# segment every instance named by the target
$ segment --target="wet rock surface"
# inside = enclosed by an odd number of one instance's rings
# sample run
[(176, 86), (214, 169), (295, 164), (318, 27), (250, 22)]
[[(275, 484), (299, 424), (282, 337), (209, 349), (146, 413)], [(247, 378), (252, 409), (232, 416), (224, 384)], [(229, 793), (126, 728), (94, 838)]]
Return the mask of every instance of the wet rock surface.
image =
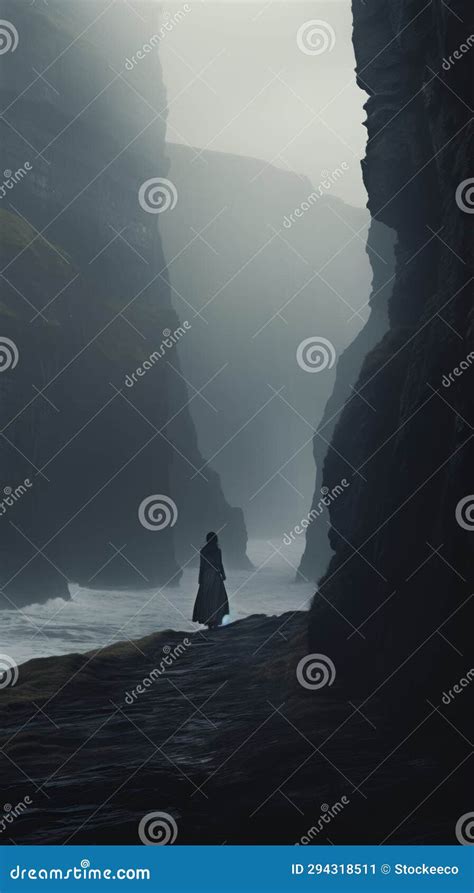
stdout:
[[(32, 805), (4, 829), (0, 843), (139, 843), (138, 823), (149, 812), (164, 811), (176, 819), (180, 843), (295, 843), (310, 832), (310, 843), (380, 842), (389, 834), (389, 842), (454, 842), (454, 815), (446, 809), (444, 788), (434, 793), (427, 805), (421, 803), (441, 766), (448, 768), (446, 728), (436, 715), (428, 720), (434, 740), (426, 758), (427, 727), (424, 721), (406, 743), (404, 729), (411, 718), (390, 723), (378, 698), (358, 708), (345, 690), (343, 668), (331, 686), (307, 690), (296, 681), (297, 662), (307, 653), (305, 613), (292, 613), (277, 617), (253, 616), (210, 633), (162, 633), (87, 654), (35, 660), (21, 666), (17, 685), (1, 692), (0, 782), (4, 799), (13, 806), (29, 796)], [(169, 664), (159, 677), (150, 676), (167, 655)], [(466, 745), (456, 740), (454, 749), (465, 758)], [(459, 784), (456, 777), (450, 779), (449, 797)], [(336, 811), (323, 821), (322, 817), (336, 805)]]

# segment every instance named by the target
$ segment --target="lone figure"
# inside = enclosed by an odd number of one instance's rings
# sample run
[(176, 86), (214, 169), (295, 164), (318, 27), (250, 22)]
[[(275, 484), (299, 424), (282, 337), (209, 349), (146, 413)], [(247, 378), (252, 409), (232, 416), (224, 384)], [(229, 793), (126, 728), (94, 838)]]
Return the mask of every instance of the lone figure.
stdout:
[(206, 536), (206, 543), (200, 552), (199, 587), (193, 611), (193, 621), (207, 625), (209, 629), (215, 629), (220, 625), (224, 616), (229, 613), (229, 606), (224, 581), (226, 577), (222, 562), (222, 556), (216, 532), (209, 532)]

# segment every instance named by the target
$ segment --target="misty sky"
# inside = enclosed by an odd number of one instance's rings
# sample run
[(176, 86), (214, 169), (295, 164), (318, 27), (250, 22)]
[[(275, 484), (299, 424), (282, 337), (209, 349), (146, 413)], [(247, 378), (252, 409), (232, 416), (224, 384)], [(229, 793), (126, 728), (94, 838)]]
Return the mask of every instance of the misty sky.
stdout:
[[(216, 2), (190, 0), (191, 10), (161, 42), (160, 52), (169, 101), (168, 140), (198, 147), (256, 157), (309, 176), (315, 185), (321, 181), (323, 171), (331, 170), (345, 161), (349, 168), (342, 181), (334, 187), (334, 194), (354, 205), (365, 206), (366, 196), (360, 171), (366, 136), (363, 106), (367, 96), (355, 83), (350, 0), (330, 0), (326, 2), (284, 2), (220, 0)], [(306, 55), (297, 45), (297, 32), (307, 21), (321, 20), (330, 41), (332, 28), (335, 39), (333, 48), (318, 55)], [(185, 3), (163, 3), (165, 21)]]
[[(303, 175), (316, 187), (327, 180), (327, 174), (342, 166), (344, 174), (332, 183), (327, 196), (364, 209), (367, 199), (359, 163), (365, 152), (364, 104), (368, 96), (355, 85), (351, 0), (283, 0), (244, 2), (236, 0), (189, 0), (187, 13), (176, 22), (176, 13), (186, 7), (185, 0), (162, 4), (162, 20), (173, 26), (160, 42), (159, 50), (168, 102), (168, 142), (207, 151), (205, 157), (191, 153), (184, 158), (170, 148), (171, 176), (180, 194), (178, 209), (159, 221), (178, 313), (189, 313), (189, 307), (205, 307), (206, 324), (194, 323), (193, 338), (179, 351), (184, 374), (193, 384), (207, 382), (224, 363), (228, 364), (206, 393), (220, 412), (216, 416), (199, 400), (190, 406), (201, 449), (221, 477), (224, 491), (231, 504), (242, 505), (251, 535), (262, 528), (279, 530), (308, 511), (315, 481), (310, 429), (320, 418), (334, 381), (331, 372), (325, 377), (302, 376), (294, 361), (296, 346), (309, 332), (323, 332), (341, 352), (358, 332), (366, 317), (351, 311), (367, 303), (372, 275), (365, 247), (367, 212), (356, 218), (342, 205), (330, 210), (318, 208), (274, 246), (264, 248), (273, 231), (311, 190), (295, 178), (275, 178), (268, 165)], [(285, 397), (296, 410), (276, 401), (261, 415), (260, 408), (268, 398), (268, 382), (285, 388)], [(247, 162), (219, 165), (212, 151), (261, 160), (261, 167)], [(328, 41), (324, 51), (314, 55), (307, 35), (313, 27)], [(228, 332), (246, 360), (244, 373), (227, 343)], [(192, 237), (218, 215), (222, 215), (205, 232), (205, 242)], [(269, 317), (288, 304), (287, 320)], [(234, 400), (235, 380), (239, 380), (239, 394)], [(250, 457), (243, 472), (241, 456)], [(257, 489), (274, 473), (270, 485)], [(325, 281), (316, 276), (322, 265)], [(244, 432), (234, 439), (234, 432), (242, 427)], [(275, 472), (284, 467), (285, 479)]]

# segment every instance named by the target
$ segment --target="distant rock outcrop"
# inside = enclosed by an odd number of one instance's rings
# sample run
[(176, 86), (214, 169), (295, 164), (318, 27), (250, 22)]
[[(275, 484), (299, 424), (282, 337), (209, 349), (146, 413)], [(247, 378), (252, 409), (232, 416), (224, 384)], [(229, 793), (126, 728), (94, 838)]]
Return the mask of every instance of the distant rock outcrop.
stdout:
[[(360, 332), (368, 316), (367, 299), (370, 288), (371, 267), (364, 247), (370, 220), (367, 210), (349, 205), (339, 198), (349, 165), (337, 158), (332, 171), (322, 172), (321, 183), (311, 183), (307, 177), (252, 158), (167, 143), (169, 175), (179, 191), (177, 209), (163, 218), (162, 238), (169, 269), (173, 304), (181, 315), (193, 321), (193, 335), (183, 348), (183, 372), (197, 388), (215, 376), (203, 394), (211, 403), (197, 397), (190, 408), (205, 455), (217, 453), (215, 463), (230, 499), (243, 506), (249, 528), (258, 534), (280, 537), (297, 525), (310, 509), (307, 485), (315, 470), (310, 442), (334, 383), (335, 368), (326, 368), (320, 375), (309, 374), (297, 363), (297, 346), (310, 336), (329, 339), (337, 357), (358, 337), (359, 364), (370, 346), (382, 337), (387, 327), (386, 300), (383, 292), (376, 297), (368, 325)], [(374, 221), (368, 257), (377, 263), (377, 288), (393, 275), (390, 239), (385, 237), (386, 227)], [(323, 571), (328, 561), (327, 525), (321, 522), (326, 532), (317, 571)], [(317, 457), (318, 468), (330, 437), (328, 428)]]

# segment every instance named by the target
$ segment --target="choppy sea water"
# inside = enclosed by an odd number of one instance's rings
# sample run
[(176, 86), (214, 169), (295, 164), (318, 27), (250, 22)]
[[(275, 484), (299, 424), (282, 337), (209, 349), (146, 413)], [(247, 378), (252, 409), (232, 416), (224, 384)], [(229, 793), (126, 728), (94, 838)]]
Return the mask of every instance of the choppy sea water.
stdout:
[[(33, 658), (87, 651), (123, 640), (134, 639), (162, 630), (196, 631), (200, 626), (191, 622), (192, 610), (197, 591), (197, 567), (185, 569), (179, 586), (137, 591), (101, 591), (71, 586), (71, 602), (55, 599), (19, 610), (0, 610), (1, 638), (1, 650), (19, 664)], [(249, 542), (248, 555), (255, 569), (239, 570), (227, 569), (226, 587), (231, 611), (228, 623), (256, 613), (278, 615), (290, 610), (306, 610), (316, 587), (309, 583), (294, 584), (295, 569), (298, 565), (304, 543), (296, 542), (287, 547), (280, 541), (253, 540)]]

